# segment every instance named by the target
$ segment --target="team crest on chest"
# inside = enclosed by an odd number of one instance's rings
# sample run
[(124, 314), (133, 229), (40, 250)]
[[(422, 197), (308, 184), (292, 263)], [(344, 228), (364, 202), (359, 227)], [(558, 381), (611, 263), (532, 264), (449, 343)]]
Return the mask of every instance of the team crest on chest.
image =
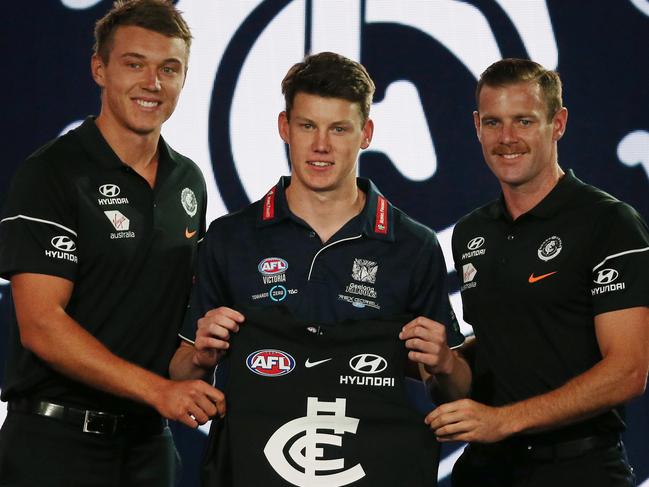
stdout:
[(378, 269), (378, 264), (372, 261), (364, 259), (354, 259), (352, 270), (352, 278), (357, 281), (362, 282), (367, 282), (373, 284), (376, 282), (376, 276)]
[(181, 193), (181, 202), (184, 209), (189, 216), (192, 217), (196, 214), (198, 205), (196, 197), (194, 192), (189, 188), (184, 188)]
[(557, 236), (553, 236), (546, 239), (540, 246), (537, 252), (538, 258), (544, 261), (548, 261), (554, 258), (561, 252), (562, 248), (562, 243), (561, 239)]
[(368, 284), (375, 284), (378, 270), (378, 263), (365, 259), (356, 258), (353, 263), (351, 276), (353, 280), (358, 282), (350, 282), (345, 288), (344, 293), (339, 294), (338, 299), (349, 303), (356, 307), (361, 308), (368, 306), (376, 309), (380, 309), (380, 304), (375, 300), (379, 297), (375, 288)]

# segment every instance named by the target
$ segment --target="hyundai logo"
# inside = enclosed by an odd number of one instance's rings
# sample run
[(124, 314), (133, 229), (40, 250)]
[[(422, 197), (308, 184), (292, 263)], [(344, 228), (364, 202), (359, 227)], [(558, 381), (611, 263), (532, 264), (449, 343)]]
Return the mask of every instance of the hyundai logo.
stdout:
[(613, 282), (617, 279), (619, 275), (618, 271), (608, 268), (610, 269), (604, 269), (599, 271), (597, 276), (594, 280), (595, 284), (604, 285), (609, 284)]
[(52, 246), (61, 251), (68, 252), (72, 252), (76, 250), (76, 246), (73, 240), (66, 236), (57, 236), (52, 238), (51, 242)]
[(105, 184), (99, 187), (99, 191), (103, 196), (108, 197), (115, 197), (119, 195), (120, 193), (120, 187), (114, 184)]
[(476, 237), (474, 238), (468, 242), (467, 247), (470, 250), (476, 250), (483, 246), (485, 239), (482, 237)]
[(360, 354), (351, 358), (348, 365), (355, 371), (362, 374), (375, 374), (381, 372), (386, 369), (388, 364), (386, 359), (374, 354)]

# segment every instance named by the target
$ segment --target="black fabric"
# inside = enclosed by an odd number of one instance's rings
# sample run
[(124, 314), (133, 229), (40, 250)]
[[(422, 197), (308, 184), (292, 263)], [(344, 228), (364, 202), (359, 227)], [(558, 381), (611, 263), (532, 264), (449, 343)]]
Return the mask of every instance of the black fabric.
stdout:
[[(408, 317), (385, 320), (350, 321), (331, 326), (296, 321), (285, 308), (269, 307), (260, 309), (244, 309), (247, 319), (233, 339), (227, 356), (228, 376), (225, 387), (228, 409), (225, 419), (213, 421), (204, 464), (203, 487), (285, 486), (344, 485), (382, 487), (401, 485), (411, 487), (435, 486), (439, 450), (433, 434), (423, 422), (423, 415), (414, 411), (408, 403), (403, 379), (407, 352), (398, 334)], [(309, 424), (310, 431), (307, 436), (305, 424), (298, 424), (292, 430), (290, 420), (300, 423), (307, 414), (309, 397), (313, 416), (316, 407), (330, 407), (339, 400), (338, 427), (344, 414), (348, 421), (359, 420), (355, 433), (341, 429), (335, 432), (321, 421), (335, 413), (321, 411)], [(264, 356), (263, 350), (274, 350), (277, 357), (292, 357), (291, 370), (283, 375), (265, 376), (254, 372), (255, 357)], [(361, 354), (373, 354), (385, 360), (387, 368), (374, 374), (355, 372), (350, 365), (351, 360)], [(307, 474), (301, 455), (317, 460), (344, 459), (344, 468), (320, 470)], [(346, 475), (359, 464), (364, 473), (354, 481), (329, 478), (330, 474)], [(263, 450), (272, 455), (276, 466), (287, 458), (292, 447), (294, 460), (287, 460), (280, 476)], [(369, 379), (384, 385), (359, 385), (351, 382)], [(280, 430), (286, 434), (285, 440), (271, 440)], [(332, 436), (341, 440), (339, 447), (328, 443)], [(321, 436), (313, 445), (308, 442), (317, 431)], [(316, 442), (319, 454), (310, 453)], [(317, 364), (307, 368), (306, 362)]]
[(524, 457), (524, 452), (509, 449), (502, 445), (469, 445), (454, 465), (451, 481), (453, 487), (527, 487), (569, 486), (580, 485), (591, 487), (632, 487), (636, 486), (634, 474), (628, 462), (624, 446), (619, 442), (610, 446), (592, 449), (581, 455), (547, 461), (540, 461)]
[(173, 487), (180, 464), (179, 456), (175, 449), (170, 431), (167, 427), (161, 434), (144, 436), (124, 434), (110, 436), (87, 434), (63, 422), (40, 416), (10, 411), (0, 431), (0, 487)]
[[(461, 289), (465, 320), (472, 325), (477, 338), (472, 394), (474, 399), (490, 405), (501, 405), (526, 399), (555, 389), (594, 366), (601, 358), (594, 327), (594, 316), (605, 312), (637, 306), (649, 306), (649, 230), (640, 216), (632, 208), (600, 190), (585, 184), (569, 171), (537, 206), (513, 221), (505, 209), (502, 199), (477, 210), (460, 220), (453, 232), (453, 251), (456, 269), (462, 280)], [(624, 427), (619, 411), (612, 411), (599, 417), (549, 433), (553, 441), (618, 431)], [(620, 333), (624, 333), (624, 323), (620, 323)]]
[(80, 431), (92, 434), (98, 434), (111, 436), (126, 433), (137, 435), (151, 435), (160, 434), (167, 425), (167, 421), (156, 414), (148, 415), (117, 415), (100, 411), (84, 410), (60, 405), (46, 401), (34, 401), (26, 399), (8, 402), (8, 411), (37, 415), (64, 422)]
[[(13, 274), (28, 272), (57, 276), (73, 282), (74, 287), (66, 312), (116, 355), (166, 377), (169, 361), (177, 346), (177, 334), (184, 314), (192, 279), (192, 267), (198, 240), (204, 232), (206, 190), (200, 171), (193, 162), (175, 152), (161, 139), (159, 145), (159, 162), (155, 188), (151, 188), (145, 179), (121, 162), (101, 135), (92, 118), (88, 118), (81, 126), (41, 148), (24, 162), (14, 178), (0, 224), (0, 276), (10, 279)], [(9, 400), (25, 397), (49, 400), (86, 409), (143, 413), (146, 406), (106, 394), (71, 380), (54, 371), (21, 345), (15, 315), (11, 316), (7, 367), (2, 399)]]

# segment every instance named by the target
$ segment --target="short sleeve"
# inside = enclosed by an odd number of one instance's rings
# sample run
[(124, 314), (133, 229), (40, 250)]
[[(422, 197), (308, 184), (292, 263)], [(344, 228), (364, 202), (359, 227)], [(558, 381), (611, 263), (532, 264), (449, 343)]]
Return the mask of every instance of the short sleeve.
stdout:
[(15, 273), (27, 272), (53, 275), (75, 281), (78, 259), (77, 255), (76, 206), (73, 202), (74, 194), (71, 175), (64, 174), (61, 168), (44, 159), (38, 158), (29, 158), (18, 170), (12, 182), (0, 223), (0, 275), (7, 280)]
[(445, 261), (439, 242), (431, 230), (430, 233), (422, 243), (421, 254), (415, 259), (417, 263), (413, 277), (413, 312), (419, 315), (424, 316), (444, 324), (446, 329), (448, 347), (454, 348), (460, 346), (464, 341), (464, 337), (461, 333), (457, 319), (449, 299), (447, 283), (447, 274)]
[(592, 268), (591, 297), (593, 304), (594, 315), (606, 312), (640, 306), (649, 306), (649, 229), (639, 214), (632, 207), (617, 201), (605, 210), (598, 222), (598, 229), (592, 243), (594, 249), (591, 258)]
[(218, 257), (219, 250), (222, 245), (219, 241), (217, 229), (211, 228), (199, 244), (194, 276), (195, 276), (190, 298), (179, 336), (184, 340), (194, 342), (196, 337), (197, 321), (208, 311), (217, 307), (231, 305), (230, 301), (225, 294), (227, 287), (220, 268), (221, 261)]

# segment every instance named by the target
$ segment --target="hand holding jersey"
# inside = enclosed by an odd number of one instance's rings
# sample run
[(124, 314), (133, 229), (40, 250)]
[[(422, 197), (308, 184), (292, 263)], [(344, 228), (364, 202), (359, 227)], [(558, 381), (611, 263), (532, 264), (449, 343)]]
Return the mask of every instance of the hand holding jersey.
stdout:
[(558, 164), (557, 144), (565, 132), (569, 113), (562, 103), (561, 81), (557, 73), (527, 59), (504, 59), (493, 64), (481, 75), (476, 92), (477, 110), (472, 114), (485, 161), (500, 183), (502, 197), (464, 216), (454, 227), (452, 243), (456, 271), (462, 278), (461, 291), (465, 320), (474, 327), (475, 341), (471, 398), (438, 406), (425, 420), (441, 441), (467, 441), (471, 442), (453, 468), (453, 486), (532, 486), (585, 484), (602, 487), (635, 485), (620, 436), (624, 429), (623, 404), (645, 390), (649, 359), (649, 280), (645, 271), (649, 262), (649, 230), (635, 210), (608, 194), (577, 179), (571, 171), (564, 171)]
[[(407, 350), (430, 374), (441, 376), (440, 384), (461, 384), (448, 390), (463, 390), (468, 382), (468, 365), (445, 345), (457, 346), (464, 341), (451, 308), (445, 283), (446, 265), (435, 232), (408, 217), (390, 203), (370, 181), (356, 177), (358, 152), (370, 145), (374, 127), (368, 113), (375, 86), (362, 65), (333, 53), (311, 55), (290, 69), (282, 84), (287, 109), (278, 116), (279, 133), (289, 149), (292, 176), (282, 178), (260, 201), (212, 223), (202, 244), (190, 309), (181, 334), (183, 341), (169, 366), (173, 377), (203, 377), (222, 357), (227, 362), (216, 372), (225, 375), (230, 412), (223, 422), (212, 423), (210, 445), (215, 454), (206, 458), (221, 485), (257, 485), (259, 476), (269, 485), (285, 485), (280, 478), (297, 478), (293, 485), (324, 485), (329, 476), (312, 476), (315, 470), (328, 470), (356, 457), (352, 450), (314, 447), (326, 439), (340, 447), (341, 433), (353, 422), (363, 425), (358, 436), (368, 443), (355, 443), (367, 459), (360, 462), (372, 470), (357, 485), (395, 485), (403, 464), (395, 457), (422, 458), (423, 469), (404, 480), (409, 486), (430, 486), (436, 483), (434, 469), (437, 446), (421, 417), (407, 402), (403, 388)], [(271, 447), (271, 472), (262, 456), (263, 444), (319, 414), (314, 408), (335, 408), (340, 413), (324, 418), (335, 434), (322, 434), (309, 426), (306, 437), (295, 440), (288, 453), (299, 466), (308, 459), (307, 472), (298, 472), (283, 459), (284, 447)], [(281, 330), (297, 319), (297, 337), (308, 331), (310, 348), (293, 354), (277, 347), (295, 347), (292, 341), (282, 346), (263, 341), (240, 354), (246, 337), (256, 333), (250, 324), (267, 320)], [(394, 392), (401, 402), (397, 409), (408, 414), (417, 440), (407, 441), (401, 428), (389, 435), (400, 455), (365, 434), (367, 425), (384, 425), (398, 416), (389, 410)], [(240, 387), (235, 384), (257, 380), (267, 396), (279, 395), (272, 408), (248, 410), (256, 402), (231, 393), (244, 390), (258, 392), (258, 386)], [(386, 347), (396, 351), (389, 356), (356, 332), (365, 327), (387, 334)], [(328, 336), (345, 336), (356, 350), (347, 354), (327, 348)], [(234, 457), (243, 450), (261, 467), (242, 470)], [(239, 304), (261, 308), (258, 319), (249, 313), (249, 325), (236, 309)], [(247, 438), (246, 428), (262, 438), (252, 452), (239, 442)], [(381, 328), (381, 321), (400, 316), (388, 330)], [(289, 407), (295, 410), (279, 422), (274, 410), (285, 415)], [(401, 367), (388, 373), (398, 354)], [(233, 482), (217, 473), (233, 472)], [(354, 412), (351, 418), (343, 417), (347, 406)], [(217, 437), (224, 425), (231, 433)], [(405, 316), (422, 316), (408, 324)], [(322, 373), (331, 377), (326, 382), (318, 378)], [(277, 321), (276, 314), (291, 316)], [(258, 422), (265, 430), (250, 427)], [(334, 478), (352, 473), (338, 472)], [(232, 338), (242, 324), (240, 335)]]
[(207, 370), (214, 368), (224, 353), (229, 347), (229, 342), (232, 333), (236, 333), (239, 328), (239, 324), (244, 322), (245, 318), (242, 314), (237, 311), (227, 307), (223, 306), (207, 312), (204, 317), (198, 320), (197, 325), (196, 339), (194, 345), (194, 353), (192, 361), (194, 365), (202, 369)]

